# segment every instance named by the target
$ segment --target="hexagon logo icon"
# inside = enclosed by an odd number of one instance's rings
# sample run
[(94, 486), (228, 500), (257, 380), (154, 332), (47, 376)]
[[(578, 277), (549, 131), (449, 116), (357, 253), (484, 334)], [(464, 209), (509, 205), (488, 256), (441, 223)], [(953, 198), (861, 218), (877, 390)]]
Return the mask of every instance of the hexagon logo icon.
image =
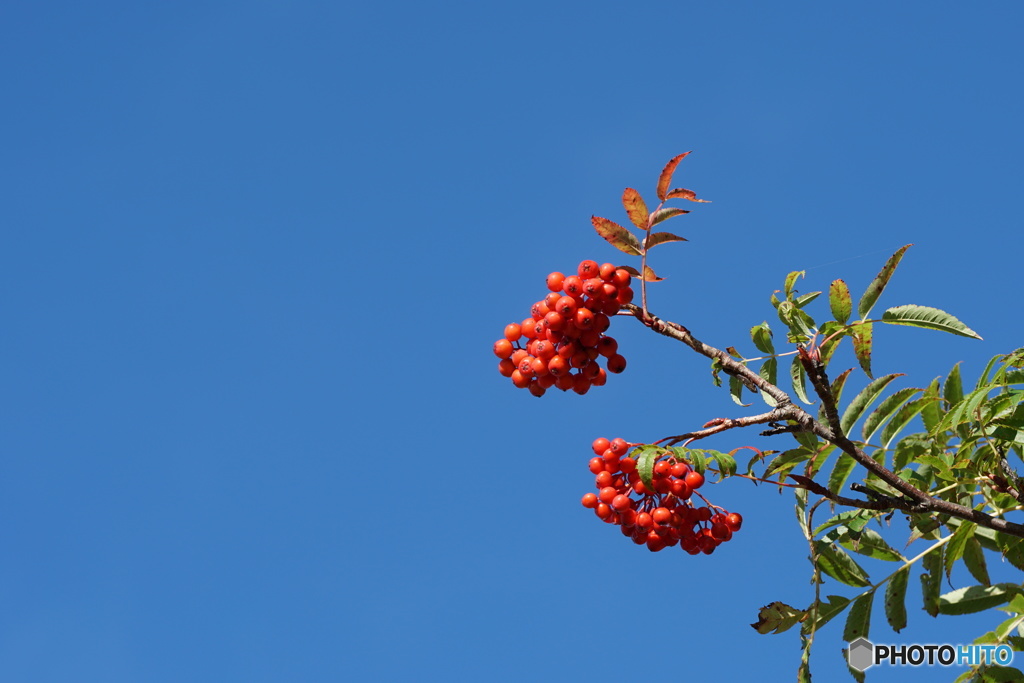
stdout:
[(848, 663), (851, 668), (862, 672), (873, 665), (873, 653), (874, 647), (872, 643), (863, 637), (857, 639), (849, 644), (847, 653)]

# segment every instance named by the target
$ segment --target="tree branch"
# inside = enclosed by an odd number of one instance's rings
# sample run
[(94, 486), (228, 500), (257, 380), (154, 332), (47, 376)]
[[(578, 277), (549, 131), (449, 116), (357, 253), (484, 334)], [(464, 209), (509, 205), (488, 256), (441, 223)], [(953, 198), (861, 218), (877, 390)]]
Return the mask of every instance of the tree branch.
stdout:
[[(840, 449), (881, 480), (903, 495), (905, 499), (890, 497), (868, 501), (860, 501), (842, 496), (813, 482), (815, 488), (810, 490), (843, 505), (868, 509), (899, 509), (915, 513), (935, 512), (974, 522), (982, 526), (1024, 539), (1024, 526), (932, 496), (914, 486), (880, 464), (862, 450), (843, 433), (837, 407), (825, 369), (820, 360), (807, 353), (800, 353), (801, 361), (815, 391), (821, 401), (828, 423), (827, 427), (793, 402), (788, 394), (721, 350), (698, 340), (683, 325), (663, 320), (633, 304), (622, 306), (643, 324), (658, 333), (681, 342), (700, 354), (719, 363), (725, 373), (738, 378), (751, 390), (759, 390), (772, 397), (777, 404), (773, 411), (749, 418), (751, 424), (791, 420), (803, 431), (812, 432)], [(686, 438), (700, 438), (745, 424), (722, 423), (681, 437)], [(771, 414), (772, 420), (764, 419)]]

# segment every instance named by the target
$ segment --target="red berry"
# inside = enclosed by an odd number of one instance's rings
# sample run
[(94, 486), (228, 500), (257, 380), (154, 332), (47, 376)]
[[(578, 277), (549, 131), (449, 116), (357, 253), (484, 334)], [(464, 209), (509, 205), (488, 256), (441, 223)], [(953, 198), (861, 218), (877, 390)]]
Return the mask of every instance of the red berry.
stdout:
[(565, 279), (562, 290), (568, 295), (575, 296), (583, 296), (582, 282), (581, 278), (577, 276), (570, 276)]
[(592, 447), (595, 454), (599, 455), (603, 455), (606, 450), (610, 447), (610, 443), (608, 439), (603, 437), (600, 437), (593, 442)]
[(743, 520), (742, 516), (738, 513), (728, 513), (725, 518), (725, 523), (731, 531), (735, 532), (741, 529)]
[(596, 494), (592, 492), (589, 492), (583, 495), (581, 502), (585, 508), (596, 508), (599, 502)]
[(607, 370), (615, 374), (623, 372), (626, 367), (626, 359), (621, 355), (616, 353), (609, 357), (607, 361)]
[(595, 261), (589, 260), (584, 260), (579, 264), (578, 271), (578, 276), (582, 279), (592, 278), (598, 276), (599, 272), (599, 266)]
[(619, 512), (621, 512), (629, 508), (633, 502), (630, 497), (624, 494), (619, 494), (614, 498), (610, 504), (613, 509)]
[(511, 341), (507, 339), (500, 339), (494, 343), (493, 350), (496, 356), (502, 359), (508, 358), (512, 355), (514, 348)]
[(565, 277), (564, 273), (558, 272), (553, 272), (547, 276), (546, 282), (548, 289), (553, 292), (557, 292), (561, 291)]

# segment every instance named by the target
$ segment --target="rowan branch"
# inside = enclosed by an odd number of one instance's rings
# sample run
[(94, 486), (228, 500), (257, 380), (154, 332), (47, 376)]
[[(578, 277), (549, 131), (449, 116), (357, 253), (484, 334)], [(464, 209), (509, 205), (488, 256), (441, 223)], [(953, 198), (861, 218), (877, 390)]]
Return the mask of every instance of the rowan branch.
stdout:
[[(622, 307), (653, 331), (681, 342), (700, 354), (717, 362), (725, 373), (738, 378), (753, 391), (760, 391), (773, 398), (777, 405), (773, 410), (750, 418), (749, 424), (740, 424), (741, 418), (685, 435), (680, 438), (702, 438), (739, 426), (776, 422), (791, 421), (799, 429), (785, 431), (807, 431), (815, 434), (852, 457), (862, 466), (903, 496), (863, 501), (842, 496), (813, 482), (816, 488), (810, 490), (843, 505), (868, 509), (898, 509), (915, 513), (941, 513), (1024, 539), (1024, 526), (930, 495), (914, 486), (877, 462), (848, 438), (842, 429), (837, 405), (823, 364), (810, 354), (801, 353), (800, 358), (811, 384), (822, 403), (828, 425), (823, 424), (793, 402), (787, 393), (723, 351), (699, 340), (685, 327), (677, 323), (666, 321), (631, 303)], [(771, 433), (782, 433), (780, 428)]]

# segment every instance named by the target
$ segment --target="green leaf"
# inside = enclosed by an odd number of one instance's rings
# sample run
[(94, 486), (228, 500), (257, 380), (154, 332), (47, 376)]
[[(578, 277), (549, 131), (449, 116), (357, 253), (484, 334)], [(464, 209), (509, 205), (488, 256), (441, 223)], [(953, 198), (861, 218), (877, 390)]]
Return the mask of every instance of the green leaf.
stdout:
[(763, 478), (766, 478), (777, 472), (790, 469), (797, 464), (808, 460), (814, 455), (814, 451), (801, 447), (796, 449), (788, 450), (777, 456), (770, 461), (764, 473)]
[(729, 381), (730, 395), (733, 401), (742, 407), (748, 407), (752, 404), (744, 404), (742, 401), (742, 394), (744, 386), (741, 380), (735, 376), (730, 376)]
[[(983, 670), (979, 670), (975, 679), (978, 683), (1019, 683), (1024, 680), (1024, 672), (1015, 667), (1010, 667), (999, 665), (986, 665)], [(966, 673), (971, 673), (971, 669)]]
[(845, 624), (843, 638), (847, 642), (851, 642), (859, 638), (868, 636), (870, 627), (870, 619), (875, 591), (871, 590), (856, 598), (851, 608)]
[(762, 634), (781, 633), (791, 628), (805, 618), (807, 612), (795, 608), (779, 601), (775, 601), (764, 606), (758, 611), (758, 620), (750, 626)]
[[(673, 242), (687, 241), (686, 238), (667, 232), (657, 232), (650, 234), (646, 241), (647, 250), (664, 243)], [(660, 213), (667, 210), (665, 208), (656, 213)]]
[(828, 488), (835, 493), (841, 492), (844, 487), (849, 476), (855, 468), (857, 463), (851, 456), (841, 453), (832, 469), (828, 484)]
[(916, 459), (929, 451), (931, 442), (920, 438), (922, 435), (908, 435), (898, 442), (895, 449), (895, 453), (893, 461), (894, 469), (898, 471), (904, 468)]
[(989, 360), (984, 370), (980, 375), (975, 388), (980, 388), (988, 383), (988, 376), (995, 364), (1005, 357), (1001, 355), (996, 355)]
[(870, 528), (865, 527), (858, 531), (842, 527), (830, 533), (841, 546), (845, 548), (866, 556), (885, 561), (906, 561), (903, 555), (891, 547), (878, 532)]
[(806, 382), (807, 378), (805, 370), (799, 356), (795, 356), (791, 364), (790, 372), (794, 391), (799, 399), (805, 404), (812, 405), (813, 401), (809, 400), (806, 388)]
[(935, 308), (916, 305), (903, 305), (886, 310), (883, 314), (881, 320), (884, 323), (911, 326), (948, 332), (954, 334), (981, 340), (983, 338), (952, 315)]
[[(957, 362), (952, 368), (943, 386), (943, 397), (945, 401), (945, 406), (948, 410), (963, 400), (963, 391), (961, 374), (960, 369), (960, 362)], [(983, 388), (979, 385), (978, 389)]]
[(905, 600), (910, 570), (910, 564), (896, 572), (889, 581), (886, 588), (884, 605), (887, 621), (893, 629), (897, 633), (907, 625), (907, 612), (905, 604)]
[(611, 220), (592, 215), (592, 223), (598, 234), (616, 248), (625, 253), (632, 255), (641, 255), (641, 246), (636, 236), (625, 228)]
[(1005, 559), (1013, 566), (1020, 570), (1024, 571), (1024, 543), (1021, 539), (997, 532), (995, 536), (996, 541)]
[(941, 595), (938, 599), (938, 609), (939, 613), (951, 615), (960, 615), (980, 612), (1005, 603), (1015, 596), (1021, 593), (1022, 589), (1020, 585), (1008, 583), (1002, 583), (989, 586), (977, 585), (959, 589)]
[[(773, 385), (777, 385), (777, 357), (770, 357), (765, 360), (758, 372), (758, 375)], [(760, 392), (762, 398), (768, 406), (773, 407), (777, 405), (777, 401), (771, 396), (764, 392)]]
[(649, 229), (648, 220), (649, 214), (645, 203), (639, 193), (634, 189), (630, 188), (626, 188), (623, 194), (622, 201), (627, 214), (633, 224), (638, 228), (645, 231)]
[(983, 585), (990, 585), (991, 581), (987, 569), (987, 565), (983, 550), (981, 545), (977, 538), (971, 537), (966, 542), (963, 553), (963, 559), (964, 563), (973, 577)]
[(967, 542), (973, 537), (977, 524), (969, 521), (963, 521), (956, 529), (953, 533), (951, 540), (947, 543), (944, 561), (946, 578), (950, 579), (954, 564), (963, 556)]
[(844, 551), (834, 544), (819, 540), (815, 542), (818, 566), (824, 573), (845, 584), (857, 587), (864, 587), (869, 585), (868, 574)]
[(842, 613), (851, 601), (849, 598), (837, 595), (830, 595), (826, 597), (827, 602), (817, 601), (815, 615), (815, 605), (812, 605), (806, 612), (809, 618), (804, 620), (801, 627), (801, 633), (806, 634), (817, 631), (836, 616)]
[[(935, 400), (926, 396), (904, 404), (896, 413), (888, 423), (882, 430), (881, 439), (884, 449), (888, 450), (896, 437), (909, 423), (916, 415)], [(920, 391), (919, 388), (914, 391)]]
[(851, 428), (891, 381), (903, 374), (895, 373), (872, 380), (851, 402), (841, 416), (840, 422), (843, 432), (848, 434)]
[(862, 319), (866, 319), (871, 309), (881, 294), (898, 265), (906, 250), (912, 245), (909, 244), (902, 247), (893, 254), (887, 261), (881, 270), (865, 291), (860, 300), (858, 306), (858, 313)]
[(772, 333), (770, 328), (765, 320), (762, 323), (751, 328), (750, 333), (752, 341), (757, 349), (763, 353), (770, 354), (775, 354), (775, 350), (772, 341)]
[(798, 278), (801, 278), (805, 276), (805, 271), (793, 271), (788, 274), (785, 280), (784, 287), (784, 293), (787, 300), (791, 300), (795, 284)]
[(875, 511), (858, 509), (854, 510), (848, 510), (840, 513), (820, 525), (814, 531), (815, 536), (827, 529), (841, 524), (852, 530), (861, 530), (870, 520), (875, 518), (879, 513)]
[(734, 475), (737, 469), (737, 464), (735, 458), (728, 453), (711, 450), (704, 450), (703, 453), (705, 457), (715, 462), (719, 470), (721, 479)]
[[(840, 374), (832, 383), (830, 387), (830, 392), (833, 396), (837, 406), (840, 405), (840, 401), (846, 381), (853, 369), (848, 369)], [(824, 423), (827, 422), (823, 404), (819, 409), (819, 421)]]
[(847, 285), (844, 280), (838, 279), (832, 282), (829, 288), (829, 300), (831, 312), (836, 321), (844, 324), (848, 321), (852, 311), (852, 298)]
[(862, 323), (851, 329), (850, 334), (854, 348), (854, 353), (862, 369), (869, 378), (873, 377), (871, 370), (872, 340), (873, 336), (873, 323)]
[(927, 431), (932, 433), (935, 427), (944, 414), (944, 411), (939, 398), (939, 380), (937, 378), (930, 383), (923, 396), (923, 399), (929, 399), (922, 409), (921, 417)]
[(704, 474), (706, 470), (706, 459), (704, 451), (697, 449), (691, 449), (680, 447), (673, 447), (672, 450), (677, 458), (686, 462), (697, 472)]
[(973, 421), (978, 418), (978, 410), (987, 399), (992, 387), (983, 387), (968, 394), (951, 408), (943, 417), (936, 426), (933, 433), (941, 432), (946, 430), (955, 429), (962, 424)]
[(819, 334), (822, 338), (819, 348), (822, 363), (826, 365), (830, 362), (832, 356), (840, 344), (847, 332), (845, 327), (834, 321), (826, 321), (819, 327)]
[[(650, 491), (654, 492), (653, 477), (653, 472), (654, 466), (665, 450), (651, 445), (643, 445), (634, 451), (633, 456), (636, 460), (637, 470), (644, 485)], [(639, 450), (639, 454), (635, 451)]]
[(793, 300), (794, 305), (799, 309), (801, 309), (816, 299), (822, 293), (819, 291), (818, 291), (805, 294), (798, 297)]
[(939, 599), (942, 577), (942, 548), (941, 546), (924, 555), (921, 562), (923, 571), (920, 578), (922, 585), (923, 609), (930, 615), (934, 617), (939, 614)]
[(892, 418), (909, 398), (922, 390), (917, 388), (905, 388), (899, 390), (882, 401), (877, 409), (870, 413), (866, 419), (862, 431), (862, 441), (868, 442), (883, 423)]

